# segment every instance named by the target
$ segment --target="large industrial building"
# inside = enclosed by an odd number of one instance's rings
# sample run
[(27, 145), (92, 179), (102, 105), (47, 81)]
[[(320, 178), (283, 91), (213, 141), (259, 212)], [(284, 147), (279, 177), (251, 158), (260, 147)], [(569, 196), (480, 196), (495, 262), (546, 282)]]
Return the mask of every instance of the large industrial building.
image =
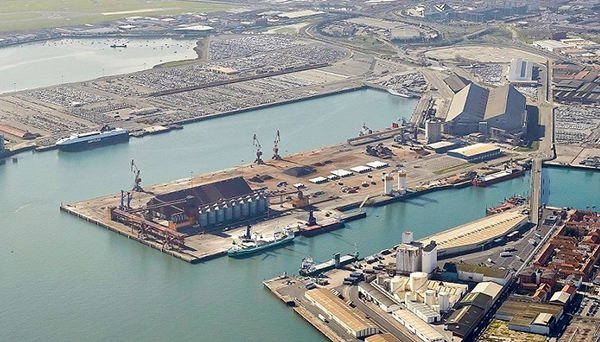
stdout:
[(241, 176), (216, 182), (205, 184), (173, 192), (157, 195), (146, 204), (153, 217), (169, 221), (170, 229), (174, 229), (197, 224), (201, 229), (221, 224), (228, 224), (262, 215), (268, 210), (268, 199), (264, 193), (252, 189)]
[(379, 329), (372, 323), (354, 310), (329, 290), (322, 288), (318, 288), (307, 291), (305, 294), (306, 299), (322, 311), (323, 311), (328, 318), (340, 325), (348, 333), (355, 338), (363, 338), (378, 333)]
[(398, 245), (396, 251), (396, 269), (399, 274), (407, 274), (422, 271), (426, 273), (432, 273), (437, 266), (437, 246), (435, 241), (430, 241), (430, 243), (425, 246), (421, 243), (413, 240), (413, 231), (404, 231), (402, 237), (402, 244)]
[(521, 58), (513, 58), (510, 63), (510, 65), (507, 76), (509, 82), (513, 83), (524, 84), (529, 84), (538, 83), (533, 78), (533, 62), (528, 60), (524, 60)]
[(559, 305), (544, 303), (534, 302), (531, 297), (525, 296), (511, 295), (496, 312), (495, 317), (508, 322), (508, 328), (512, 330), (540, 334), (548, 335), (557, 322), (559, 321), (563, 314), (563, 306)]
[(502, 154), (500, 148), (492, 144), (480, 143), (475, 144), (451, 150), (450, 150), (447, 155), (463, 159), (469, 162), (479, 162), (484, 160), (491, 159), (498, 157)]
[(511, 85), (490, 89), (471, 83), (454, 95), (446, 117), (444, 128), (445, 133), (461, 136), (473, 133), (478, 133), (501, 140), (519, 137), (525, 132), (526, 118), (526, 98)]

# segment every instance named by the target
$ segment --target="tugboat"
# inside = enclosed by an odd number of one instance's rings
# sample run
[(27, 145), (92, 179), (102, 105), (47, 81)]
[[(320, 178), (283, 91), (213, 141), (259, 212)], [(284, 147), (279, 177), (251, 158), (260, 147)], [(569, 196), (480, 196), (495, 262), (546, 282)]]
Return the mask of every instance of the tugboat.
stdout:
[(241, 236), (242, 241), (239, 243), (233, 242), (233, 246), (227, 252), (228, 256), (233, 257), (240, 257), (250, 255), (266, 249), (273, 248), (293, 242), (295, 235), (293, 231), (289, 228), (284, 228), (282, 232), (275, 232), (272, 237), (265, 238), (257, 235), (251, 235), (250, 230), (250, 226), (248, 224), (246, 234)]

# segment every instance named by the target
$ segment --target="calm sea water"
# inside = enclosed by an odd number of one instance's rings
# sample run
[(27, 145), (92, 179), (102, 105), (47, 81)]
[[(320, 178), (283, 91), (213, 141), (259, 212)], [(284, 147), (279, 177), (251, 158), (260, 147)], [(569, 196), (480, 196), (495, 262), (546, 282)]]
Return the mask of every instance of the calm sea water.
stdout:
[[(129, 160), (134, 157), (142, 170), (143, 184), (150, 184), (233, 166), (252, 158), (252, 134), (257, 133), (267, 151), (277, 128), (282, 132), (281, 150), (290, 153), (338, 142), (356, 134), (363, 122), (372, 128), (386, 126), (401, 116), (409, 116), (415, 102), (371, 90), (364, 90), (276, 107), (189, 125), (182, 131), (132, 140), (127, 144), (76, 154), (52, 152), (19, 155), (19, 163), (0, 165), (0, 341), (154, 341), (177, 340), (204, 341), (327, 341), (321, 335), (263, 288), (261, 282), (285, 271), (296, 273), (302, 256), (311, 255), (317, 260), (328, 260), (333, 252), (352, 252), (356, 242), (362, 255), (374, 253), (399, 241), (402, 230), (411, 229), (420, 237), (484, 216), (485, 207), (497, 204), (502, 198), (529, 191), (528, 177), (513, 180), (487, 188), (470, 188), (431, 193), (404, 203), (397, 203), (380, 208), (368, 208), (369, 218), (350, 223), (348, 228), (310, 239), (300, 237), (293, 245), (241, 260), (221, 258), (198, 265), (191, 265), (61, 212), (58, 204), (111, 193), (131, 186), (133, 181), (129, 171)], [(599, 183), (599, 175), (552, 169), (548, 174), (551, 179), (550, 200), (555, 201), (553, 188), (568, 180), (567, 190), (588, 189), (587, 181)], [(595, 193), (584, 192), (589, 199)]]
[[(65, 83), (84, 81), (100, 77), (134, 72), (149, 69), (158, 64), (170, 61), (196, 58), (196, 53), (192, 50), (196, 45), (196, 39), (151, 39), (133, 38), (127, 39), (107, 38), (95, 39), (65, 39), (31, 43), (15, 46), (0, 48), (0, 93), (43, 87)], [(114, 43), (120, 44), (125, 43), (128, 48), (109, 48)]]

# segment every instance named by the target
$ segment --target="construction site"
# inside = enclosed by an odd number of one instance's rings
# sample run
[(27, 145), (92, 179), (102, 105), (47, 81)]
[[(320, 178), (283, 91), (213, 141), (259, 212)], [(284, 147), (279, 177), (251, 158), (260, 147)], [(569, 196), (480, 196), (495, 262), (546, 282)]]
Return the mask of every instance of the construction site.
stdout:
[(194, 263), (225, 254), (234, 245), (248, 239), (250, 226), (259, 236), (271, 236), (287, 228), (297, 235), (311, 236), (343, 227), (346, 222), (366, 216), (360, 209), (365, 206), (377, 206), (399, 201), (438, 189), (468, 186), (474, 177), (495, 173), (528, 162), (525, 157), (520, 158), (512, 154), (495, 154), (492, 161), (484, 164), (472, 163), (445, 153), (434, 153), (424, 148), (425, 138), (412, 123), (405, 122), (379, 131), (365, 131), (345, 143), (287, 156), (279, 155), (280, 133), (275, 131), (271, 154), (264, 155), (262, 146), (256, 134), (252, 140), (255, 156), (252, 164), (155, 185), (142, 184), (141, 171), (132, 159), (130, 166), (134, 181), (130, 189), (114, 189), (115, 194), (60, 206), (62, 210), (189, 262)]

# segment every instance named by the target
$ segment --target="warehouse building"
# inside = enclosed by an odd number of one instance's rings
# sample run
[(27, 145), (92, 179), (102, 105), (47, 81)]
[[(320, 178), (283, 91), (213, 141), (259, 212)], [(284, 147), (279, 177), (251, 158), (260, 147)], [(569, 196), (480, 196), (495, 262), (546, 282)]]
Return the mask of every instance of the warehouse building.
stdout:
[(533, 62), (528, 60), (524, 60), (521, 58), (513, 58), (510, 63), (510, 64), (507, 76), (509, 82), (513, 83), (524, 84), (530, 84), (537, 83), (537, 80), (533, 80)]
[(465, 340), (470, 339), (476, 328), (491, 308), (495, 305), (503, 290), (502, 286), (492, 282), (481, 282), (468, 294), (457, 305), (458, 310), (453, 313), (446, 322), (448, 329), (452, 331), (453, 335)]
[(456, 281), (481, 282), (493, 282), (502, 285), (506, 285), (511, 277), (511, 272), (507, 269), (501, 270), (493, 267), (481, 266), (464, 263), (460, 263), (446, 262), (444, 265), (440, 273), (442, 280), (456, 282)]
[(480, 133), (487, 136), (494, 130), (505, 132), (512, 135), (520, 135), (525, 131), (526, 115), (526, 98), (511, 85), (490, 89), (471, 83), (454, 95), (445, 120), (444, 131), (449, 134), (460, 136), (476, 133)]
[(386, 295), (369, 283), (365, 282), (361, 282), (358, 287), (359, 295), (374, 303), (379, 306), (383, 310), (388, 313), (400, 309), (399, 305), (391, 299)]
[(499, 157), (502, 153), (499, 147), (492, 144), (480, 143), (476, 143), (478, 144), (471, 145), (456, 149), (448, 151), (448, 155), (451, 156), (463, 159), (469, 162), (478, 162)]
[(389, 333), (384, 333), (386, 334), (378, 334), (370, 336), (369, 337), (365, 338), (365, 342), (403, 342)]
[(546, 335), (550, 334), (552, 329), (563, 314), (563, 306), (545, 303), (534, 302), (532, 297), (511, 295), (496, 312), (495, 317), (501, 320), (508, 321), (508, 328), (512, 330)]
[(324, 312), (327, 317), (338, 324), (352, 336), (355, 338), (363, 338), (378, 333), (379, 329), (375, 325), (353, 310), (339, 298), (330, 291), (322, 288), (318, 288), (307, 291), (305, 295), (308, 301)]
[(392, 313), (392, 317), (402, 324), (412, 333), (418, 336), (422, 340), (426, 342), (446, 342), (451, 339), (448, 339), (438, 331), (412, 313), (406, 310), (398, 310)]
[(265, 194), (259, 191), (252, 190), (246, 181), (241, 176), (201, 185), (169, 193), (159, 194), (146, 203), (152, 216), (169, 221), (170, 229), (176, 229), (196, 224), (202, 228), (237, 222), (262, 215), (268, 211), (268, 199)]

